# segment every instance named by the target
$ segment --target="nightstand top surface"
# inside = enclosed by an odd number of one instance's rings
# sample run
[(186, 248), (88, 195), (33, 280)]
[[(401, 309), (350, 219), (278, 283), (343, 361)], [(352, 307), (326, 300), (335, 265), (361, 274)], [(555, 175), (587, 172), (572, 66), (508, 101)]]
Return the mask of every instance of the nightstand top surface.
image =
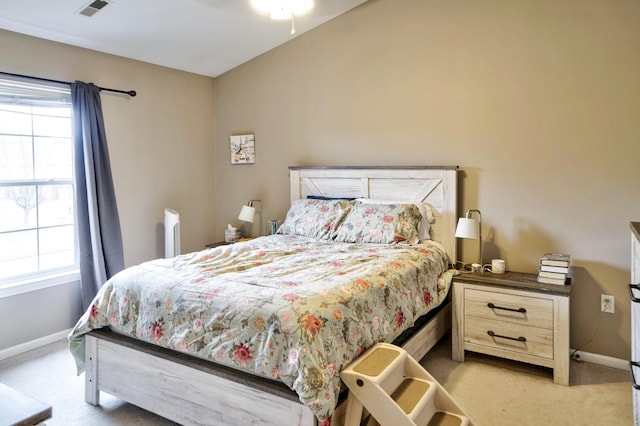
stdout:
[(213, 248), (227, 245), (234, 244), (234, 242), (229, 242), (221, 241), (219, 242), (209, 243), (205, 245), (208, 248)]
[(560, 285), (541, 283), (537, 282), (537, 274), (524, 273), (508, 271), (503, 274), (493, 274), (490, 272), (484, 272), (484, 274), (476, 273), (465, 273), (454, 276), (453, 280), (457, 282), (500, 287), (541, 293), (565, 296), (569, 296), (571, 291), (571, 285)]

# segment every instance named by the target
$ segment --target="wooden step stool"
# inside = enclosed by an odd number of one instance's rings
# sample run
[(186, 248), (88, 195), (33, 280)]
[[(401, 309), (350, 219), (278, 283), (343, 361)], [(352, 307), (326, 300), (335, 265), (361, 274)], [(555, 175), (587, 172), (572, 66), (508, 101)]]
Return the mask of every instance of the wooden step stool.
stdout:
[(464, 426), (472, 424), (462, 409), (442, 386), (414, 359), (402, 348), (387, 343), (377, 343), (340, 373), (341, 378), (349, 389), (345, 426), (360, 426), (364, 408), (374, 417), (366, 424), (371, 425), (379, 424), (383, 426), (433, 426), (437, 425)]

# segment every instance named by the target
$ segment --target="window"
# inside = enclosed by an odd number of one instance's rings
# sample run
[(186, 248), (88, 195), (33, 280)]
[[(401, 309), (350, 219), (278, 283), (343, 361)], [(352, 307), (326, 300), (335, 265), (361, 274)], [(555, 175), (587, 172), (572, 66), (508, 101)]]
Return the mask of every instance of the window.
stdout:
[(72, 112), (69, 87), (29, 82), (24, 80), (0, 78), (0, 290), (21, 283), (26, 283), (78, 269), (78, 254), (75, 221), (75, 197), (73, 173)]

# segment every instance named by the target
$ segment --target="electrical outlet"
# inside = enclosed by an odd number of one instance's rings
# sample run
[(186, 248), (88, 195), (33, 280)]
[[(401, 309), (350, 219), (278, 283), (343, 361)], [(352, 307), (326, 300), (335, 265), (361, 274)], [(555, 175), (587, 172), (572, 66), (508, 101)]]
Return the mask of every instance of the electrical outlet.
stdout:
[(615, 313), (615, 300), (614, 296), (602, 294), (601, 297), (601, 311), (607, 313)]

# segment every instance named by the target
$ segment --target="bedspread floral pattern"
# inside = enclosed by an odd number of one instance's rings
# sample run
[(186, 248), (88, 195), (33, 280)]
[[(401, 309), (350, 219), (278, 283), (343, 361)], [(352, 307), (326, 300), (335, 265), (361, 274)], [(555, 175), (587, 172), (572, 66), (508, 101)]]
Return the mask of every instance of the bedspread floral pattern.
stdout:
[(448, 258), (440, 245), (432, 242), (415, 245), (360, 245), (323, 241), (295, 235), (272, 235), (250, 241), (142, 264), (122, 271), (106, 283), (70, 335), (71, 345), (80, 373), (83, 369), (84, 334), (93, 329), (109, 326), (122, 334), (281, 381), (297, 392), (301, 401), (311, 408), (322, 424), (330, 424), (340, 389), (339, 371), (377, 341), (391, 342), (416, 319), (438, 305), (448, 293), (452, 272), (447, 270)]

